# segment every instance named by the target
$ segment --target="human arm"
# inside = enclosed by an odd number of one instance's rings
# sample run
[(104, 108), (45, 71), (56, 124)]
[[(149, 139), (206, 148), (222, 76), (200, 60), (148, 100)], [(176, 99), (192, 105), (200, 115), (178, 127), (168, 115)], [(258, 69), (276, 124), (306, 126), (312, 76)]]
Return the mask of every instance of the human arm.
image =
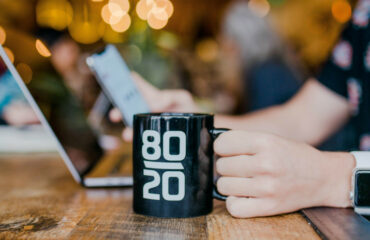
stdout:
[(19, 126), (31, 124), (36, 124), (40, 122), (37, 117), (31, 108), (27, 103), (25, 98), (21, 90), (13, 78), (10, 72), (5, 72), (0, 78), (0, 116), (2, 120), (11, 125)]
[(310, 78), (297, 94), (290, 100), (287, 103), (251, 113), (239, 116), (230, 116), (216, 115), (214, 124), (218, 127), (227, 127), (232, 129), (260, 131), (267, 132), (286, 137), (291, 139), (308, 143), (312, 145), (318, 145), (329, 136), (343, 125), (347, 121), (350, 116), (350, 108), (348, 103), (345, 98), (335, 93), (328, 89), (316, 80)]
[(21, 102), (13, 102), (8, 106), (4, 108), (2, 115), (3, 120), (10, 125), (17, 126), (29, 125), (34, 124), (38, 124), (40, 123), (38, 118), (32, 109), (28, 104)]
[[(350, 110), (347, 102), (344, 97), (338, 95), (319, 83), (319, 82), (311, 78), (294, 97), (285, 104), (268, 108), (248, 114), (236, 116), (215, 115), (215, 125), (218, 127), (224, 127), (232, 129), (247, 130), (255, 130), (272, 133), (292, 139), (305, 142), (314, 145), (319, 144), (346, 122), (350, 115)], [(183, 90), (161, 90), (157, 89), (145, 81), (138, 74), (132, 74), (137, 85), (153, 112), (199, 112), (200, 110), (193, 100), (191, 94)], [(111, 111), (111, 120), (118, 121), (121, 119), (119, 110)], [(132, 138), (132, 131), (128, 129), (123, 132), (124, 139), (130, 141)]]

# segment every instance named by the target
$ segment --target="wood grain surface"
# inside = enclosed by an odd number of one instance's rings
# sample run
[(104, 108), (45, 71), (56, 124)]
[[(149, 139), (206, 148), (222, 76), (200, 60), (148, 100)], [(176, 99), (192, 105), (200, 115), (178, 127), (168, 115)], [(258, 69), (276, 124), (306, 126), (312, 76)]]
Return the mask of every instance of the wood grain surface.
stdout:
[(300, 213), (289, 214), (275, 217), (248, 219), (234, 219), (227, 212), (223, 202), (215, 201), (215, 207), (212, 214), (202, 217), (183, 219), (160, 219), (138, 215), (132, 212), (132, 188), (120, 189), (85, 189), (74, 182), (60, 158), (53, 154), (43, 155), (36, 155), (20, 156), (14, 155), (0, 156), (0, 239), (157, 239), (319, 239), (317, 234)]

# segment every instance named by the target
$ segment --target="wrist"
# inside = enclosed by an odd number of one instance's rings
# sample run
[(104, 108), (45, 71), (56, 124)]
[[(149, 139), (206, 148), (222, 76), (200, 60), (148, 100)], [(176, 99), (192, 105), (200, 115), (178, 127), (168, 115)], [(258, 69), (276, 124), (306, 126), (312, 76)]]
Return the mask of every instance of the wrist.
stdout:
[(325, 192), (323, 194), (323, 205), (331, 207), (351, 207), (352, 203), (350, 198), (350, 194), (352, 185), (352, 178), (353, 170), (355, 167), (355, 159), (353, 155), (349, 153), (339, 152), (322, 152), (324, 157), (323, 162), (325, 166), (323, 173), (324, 175), (324, 180), (326, 184)]

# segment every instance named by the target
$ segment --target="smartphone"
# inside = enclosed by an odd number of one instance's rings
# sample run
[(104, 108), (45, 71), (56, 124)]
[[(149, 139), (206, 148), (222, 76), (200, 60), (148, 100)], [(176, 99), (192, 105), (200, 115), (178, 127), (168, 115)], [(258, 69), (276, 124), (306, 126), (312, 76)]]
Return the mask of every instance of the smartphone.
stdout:
[(131, 73), (120, 53), (114, 45), (107, 45), (104, 49), (93, 54), (86, 59), (87, 64), (94, 74), (106, 95), (117, 109), (122, 113), (124, 124), (132, 128), (133, 124), (133, 116), (138, 113), (146, 113), (151, 111), (140, 93), (132, 78)]

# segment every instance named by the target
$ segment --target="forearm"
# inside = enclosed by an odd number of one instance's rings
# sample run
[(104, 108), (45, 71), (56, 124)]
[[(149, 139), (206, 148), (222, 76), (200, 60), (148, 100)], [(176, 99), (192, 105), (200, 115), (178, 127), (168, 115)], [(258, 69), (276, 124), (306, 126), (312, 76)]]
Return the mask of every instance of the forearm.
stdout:
[(232, 129), (243, 130), (261, 131), (292, 138), (294, 139), (297, 138), (296, 133), (291, 131), (292, 129), (291, 124), (289, 124), (289, 116), (287, 116), (284, 110), (284, 106), (275, 106), (263, 110), (243, 115), (236, 116), (218, 115), (215, 116), (215, 127), (223, 127)]
[(340, 122), (334, 122), (329, 126), (315, 122), (316, 121), (310, 119), (304, 111), (293, 108), (292, 108), (286, 104), (272, 107), (262, 110), (247, 114), (237, 116), (215, 115), (215, 126), (239, 130), (262, 131), (260, 132), (270, 133), (301, 142), (304, 142), (314, 146), (321, 144), (326, 138), (340, 126), (344, 123)]
[(260, 131), (274, 134), (298, 141), (307, 143), (311, 145), (318, 145), (333, 133), (339, 129), (347, 120), (350, 112), (348, 103), (344, 98), (335, 94), (316, 81), (310, 79), (302, 88), (290, 101), (282, 105), (271, 107), (266, 109), (241, 116), (227, 116), (217, 115), (215, 119), (215, 125), (218, 127), (225, 127), (234, 129)]

